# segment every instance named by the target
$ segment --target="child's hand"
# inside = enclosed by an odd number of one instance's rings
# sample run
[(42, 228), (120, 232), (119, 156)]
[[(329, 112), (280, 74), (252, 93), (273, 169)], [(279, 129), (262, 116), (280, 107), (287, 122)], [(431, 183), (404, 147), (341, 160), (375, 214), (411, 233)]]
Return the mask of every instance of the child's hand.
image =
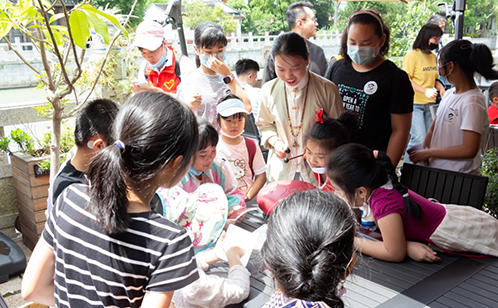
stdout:
[(192, 93), (191, 97), (188, 99), (187, 100), (188, 103), (187, 104), (190, 108), (193, 111), (197, 110), (200, 106), (202, 101), (202, 97), (199, 93), (195, 92), (197, 93)]
[(409, 153), (409, 157), (412, 162), (415, 163), (419, 162), (420, 161), (424, 161), (428, 160), (431, 156), (430, 153), (430, 149), (426, 149), (426, 150), (413, 151)]
[(231, 70), (230, 69), (225, 62), (223, 62), (221, 58), (217, 53), (216, 57), (214, 56), (210, 56), (211, 63), (210, 68), (217, 73), (223, 76), (227, 76), (232, 74)]
[(417, 242), (407, 241), (407, 255), (412, 259), (419, 262), (440, 262), (441, 258), (437, 256), (437, 253), (425, 244)]

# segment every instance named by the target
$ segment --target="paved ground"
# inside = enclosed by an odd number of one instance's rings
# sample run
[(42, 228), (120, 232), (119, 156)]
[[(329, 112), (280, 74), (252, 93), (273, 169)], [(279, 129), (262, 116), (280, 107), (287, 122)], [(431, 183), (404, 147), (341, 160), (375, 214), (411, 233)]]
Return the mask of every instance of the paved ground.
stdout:
[(44, 102), (46, 96), (44, 89), (26, 88), (16, 88), (14, 89), (0, 89), (0, 109), (6, 106), (29, 105), (36, 103)]

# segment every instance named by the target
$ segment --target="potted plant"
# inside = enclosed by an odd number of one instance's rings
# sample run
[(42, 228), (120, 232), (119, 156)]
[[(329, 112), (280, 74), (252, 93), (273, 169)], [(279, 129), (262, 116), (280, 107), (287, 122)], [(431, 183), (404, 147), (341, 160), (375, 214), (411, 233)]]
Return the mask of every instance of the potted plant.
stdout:
[(481, 174), (489, 178), (488, 185), (486, 191), (484, 203), (484, 210), (498, 219), (498, 149), (492, 148), (487, 150), (483, 156), (482, 163)]
[[(10, 153), (11, 165), (19, 213), (19, 222), (20, 230), (23, 235), (23, 241), (29, 249), (33, 249), (43, 229), (46, 220), (45, 211), (47, 207), (47, 201), (49, 184), (50, 166), (50, 147), (51, 133), (45, 133), (42, 141), (35, 141), (31, 135), (22, 129), (17, 128), (11, 132), (10, 137), (4, 137), (0, 142), (0, 150)], [(70, 128), (66, 128), (63, 132), (61, 139), (61, 149), (67, 152), (73, 142)], [(12, 142), (17, 145), (18, 151), (11, 152), (8, 145)], [(63, 158), (65, 153), (61, 153)]]

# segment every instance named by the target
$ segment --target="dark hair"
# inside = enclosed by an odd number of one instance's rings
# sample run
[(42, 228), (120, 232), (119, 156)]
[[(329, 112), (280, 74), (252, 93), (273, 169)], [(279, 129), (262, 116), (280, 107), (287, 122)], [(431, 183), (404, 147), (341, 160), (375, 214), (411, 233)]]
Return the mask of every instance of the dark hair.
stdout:
[(429, 48), (429, 39), (433, 37), (435, 37), (440, 38), (443, 34), (443, 32), (440, 27), (434, 24), (425, 24), (420, 30), (413, 44), (413, 49), (419, 49), (424, 53), (429, 54), (433, 51)]
[(498, 97), (498, 82), (493, 82), (489, 88), (489, 97), (491, 100), (496, 97)]
[(354, 240), (356, 229), (354, 214), (344, 201), (332, 194), (318, 190), (309, 190), (293, 194), (281, 201), (272, 213), (268, 222), (267, 238), (261, 250), (261, 254), (265, 264), (273, 274), (281, 291), (287, 296), (310, 301), (323, 301), (331, 307), (343, 307), (344, 305), (338, 294), (337, 288), (343, 276), (348, 274), (348, 267), (354, 255)]
[(446, 18), (439, 14), (437, 14), (430, 17), (427, 22), (429, 24), (434, 24), (438, 26), (440, 22), (444, 22), (446, 26), (447, 22)]
[(257, 72), (260, 70), (259, 64), (255, 61), (251, 59), (241, 59), (236, 62), (235, 67), (236, 75), (239, 76), (243, 74), (245, 74), (253, 70)]
[(127, 210), (129, 204), (127, 193), (129, 189), (139, 191), (148, 181), (153, 180), (160, 171), (177, 157), (184, 156), (173, 176), (178, 178), (188, 165), (195, 152), (198, 139), (198, 130), (195, 116), (189, 108), (167, 94), (145, 91), (132, 96), (121, 108), (116, 118), (114, 128), (114, 137), (125, 145), (108, 146), (97, 154), (90, 164), (88, 174), (91, 185), (89, 190), (90, 196), (89, 211), (99, 219), (99, 223), (108, 234), (115, 234), (124, 232), (129, 224), (129, 216)]
[(113, 143), (114, 141), (112, 134), (112, 129), (115, 118), (118, 112), (118, 106), (114, 101), (107, 99), (95, 99), (86, 104), (78, 113), (75, 122), (74, 138), (76, 146), (80, 147), (85, 145), (92, 137), (100, 136), (107, 146)]
[(319, 143), (321, 148), (322, 148), (329, 152), (346, 143), (355, 142), (359, 131), (358, 118), (357, 113), (350, 110), (346, 110), (341, 113), (338, 119), (328, 118), (324, 119), (323, 123), (319, 122), (315, 122), (305, 137), (305, 142), (311, 140)]
[[(229, 99), (234, 99), (241, 100), (238, 96), (230, 92), (224, 96), (218, 101), (217, 105)], [(247, 116), (247, 114), (242, 112), (240, 113), (233, 114), (234, 118), (238, 120), (238, 119), (243, 118), (245, 119)], [(226, 119), (229, 117), (224, 117), (219, 114), (218, 113), (216, 118), (218, 124), (221, 124), (220, 120), (222, 119), (220, 118)]]
[(313, 9), (313, 5), (309, 2), (299, 1), (300, 2), (295, 2), (290, 5), (289, 6), (287, 10), (287, 20), (289, 27), (291, 31), (295, 28), (297, 19), (304, 18), (306, 15), (306, 11), (305, 13), (304, 7), (309, 7), (307, 8)]
[(351, 143), (343, 145), (332, 152), (327, 168), (327, 176), (343, 190), (347, 198), (350, 202), (354, 201), (356, 188), (365, 187), (370, 190), (370, 192), (384, 185), (390, 179), (394, 187), (404, 198), (406, 212), (416, 219), (422, 219), (422, 211), (420, 205), (416, 204), (407, 194), (409, 190), (399, 183), (398, 178), (395, 172), (395, 168), (392, 164), (390, 158), (383, 152), (378, 152), (377, 158), (375, 158), (373, 151), (363, 145)]
[(440, 64), (444, 65), (453, 62), (462, 70), (469, 81), (474, 79), (474, 73), (477, 72), (487, 79), (487, 80), (498, 79), (498, 72), (493, 69), (494, 65), (493, 63), (494, 59), (490, 50), (485, 44), (474, 44), (467, 40), (454, 40), (444, 46), (441, 50), (439, 56)]
[(200, 151), (210, 146), (216, 147), (219, 139), (218, 133), (214, 127), (207, 120), (203, 118), (199, 118), (197, 119), (198, 123), (198, 127), (199, 137), (197, 150)]
[(280, 55), (298, 56), (302, 57), (306, 62), (308, 59), (309, 53), (306, 41), (300, 34), (293, 32), (287, 32), (279, 35), (275, 40), (272, 49), (272, 57), (275, 58), (275, 56)]
[[(208, 21), (200, 24), (195, 28), (194, 35), (194, 42), (199, 53), (201, 48), (210, 48), (215, 47), (219, 45), (226, 46), (228, 42), (222, 27), (217, 24), (213, 22)], [(200, 60), (198, 55), (196, 55), (196, 64), (198, 68), (200, 65)]]
[(351, 59), (347, 53), (348, 32), (351, 25), (353, 24), (372, 25), (375, 29), (375, 33), (380, 39), (384, 33), (386, 36), (386, 40), (384, 44), (380, 49), (380, 56), (385, 56), (389, 53), (390, 39), (390, 30), (388, 26), (383, 22), (382, 18), (379, 13), (373, 10), (369, 9), (363, 10), (359, 9), (356, 10), (350, 15), (347, 26), (343, 32), (341, 39), (341, 46), (340, 53), (346, 61), (351, 62)]

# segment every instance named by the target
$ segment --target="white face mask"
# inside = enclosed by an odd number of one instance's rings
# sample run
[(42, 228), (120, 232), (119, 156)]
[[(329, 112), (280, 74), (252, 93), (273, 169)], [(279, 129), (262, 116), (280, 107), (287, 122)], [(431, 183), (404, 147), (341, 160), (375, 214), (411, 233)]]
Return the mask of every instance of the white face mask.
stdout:
[(242, 132), (234, 136), (233, 135), (229, 135), (222, 130), (221, 131), (221, 135), (222, 135), (226, 137), (234, 139), (237, 138), (242, 135), (245, 131), (243, 129)]
[(311, 164), (307, 161), (308, 164), (314, 173), (321, 174), (326, 174), (326, 167), (313, 168)]

